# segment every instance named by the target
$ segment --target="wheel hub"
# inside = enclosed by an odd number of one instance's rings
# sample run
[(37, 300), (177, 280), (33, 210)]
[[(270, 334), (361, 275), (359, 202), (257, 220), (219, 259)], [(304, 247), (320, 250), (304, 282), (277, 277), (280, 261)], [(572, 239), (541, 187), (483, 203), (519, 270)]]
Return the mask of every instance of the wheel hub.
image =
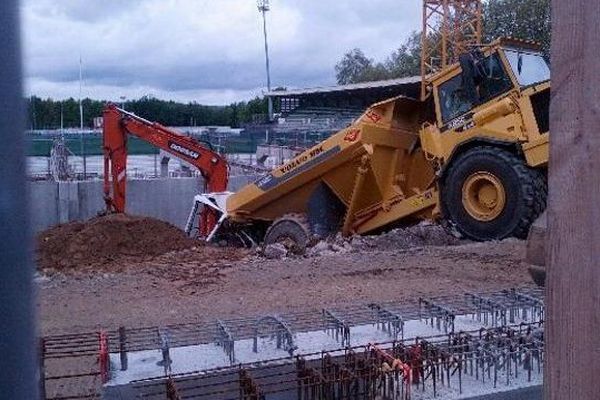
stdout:
[(465, 181), (462, 190), (462, 199), (464, 207), (468, 214), (475, 219), (481, 221), (490, 221), (498, 217), (504, 209), (506, 204), (506, 195), (504, 186), (500, 180), (494, 175), (488, 172), (476, 172), (468, 177)]

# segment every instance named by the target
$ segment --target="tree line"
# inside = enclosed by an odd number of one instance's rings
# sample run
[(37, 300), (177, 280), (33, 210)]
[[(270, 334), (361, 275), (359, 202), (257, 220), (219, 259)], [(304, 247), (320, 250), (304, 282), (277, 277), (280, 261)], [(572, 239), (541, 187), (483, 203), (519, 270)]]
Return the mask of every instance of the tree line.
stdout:
[[(532, 40), (540, 43), (545, 56), (549, 60), (550, 41), (551, 35), (550, 0), (489, 0), (484, 3), (483, 16), (484, 42), (489, 42), (499, 37), (513, 37), (521, 39)], [(339, 85), (420, 75), (421, 32), (413, 32), (406, 41), (383, 61), (377, 61), (367, 56), (361, 49), (357, 48), (348, 51), (336, 65), (335, 69), (337, 82)]]
[[(239, 127), (251, 122), (258, 117), (263, 117), (267, 109), (267, 99), (258, 97), (249, 101), (238, 102), (223, 106), (210, 106), (199, 104), (195, 102), (184, 103), (162, 100), (148, 96), (139, 99), (127, 101), (122, 105), (125, 109), (151, 121), (155, 121), (168, 126), (195, 126), (218, 125)], [(62, 116), (62, 125), (66, 128), (74, 128), (80, 126), (79, 100), (71, 98), (65, 100), (43, 99), (36, 96), (32, 96), (26, 99), (28, 114), (28, 129), (57, 129), (61, 127), (61, 114)], [(93, 118), (102, 116), (102, 111), (107, 101), (87, 99), (82, 99), (83, 115), (83, 127), (88, 128), (93, 127)]]

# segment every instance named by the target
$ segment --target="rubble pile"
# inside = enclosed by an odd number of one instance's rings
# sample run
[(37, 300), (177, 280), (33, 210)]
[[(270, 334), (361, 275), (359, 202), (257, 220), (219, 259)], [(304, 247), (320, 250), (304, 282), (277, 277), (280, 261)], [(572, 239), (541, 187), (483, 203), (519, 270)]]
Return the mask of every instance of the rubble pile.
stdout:
[[(379, 235), (367, 236), (353, 236), (346, 239), (339, 234), (328, 239), (319, 241), (304, 251), (303, 257), (316, 257), (337, 254), (376, 251), (386, 251), (429, 246), (447, 246), (460, 244), (461, 240), (447, 232), (442, 226), (428, 222), (421, 222), (420, 224), (404, 228), (398, 228)], [(257, 253), (261, 256), (271, 259), (278, 259), (297, 256), (282, 244), (277, 243), (257, 248)]]
[(356, 237), (352, 239), (353, 246), (357, 247), (361, 250), (371, 249), (380, 250), (392, 250), (428, 246), (441, 246), (458, 245), (462, 241), (451, 234), (440, 225), (425, 221), (417, 225), (404, 228), (398, 228), (382, 234), (375, 236)]

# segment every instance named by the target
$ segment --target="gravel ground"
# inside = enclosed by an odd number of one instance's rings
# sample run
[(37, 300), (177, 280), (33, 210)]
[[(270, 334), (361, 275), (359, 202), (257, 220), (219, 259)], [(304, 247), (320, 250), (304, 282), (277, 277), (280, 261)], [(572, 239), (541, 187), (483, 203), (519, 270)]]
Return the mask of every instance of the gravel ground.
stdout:
[(97, 273), (89, 270), (38, 276), (37, 281), (40, 330), (43, 335), (81, 332), (99, 329), (112, 329), (122, 325), (132, 327), (189, 322), (237, 316), (252, 316), (265, 313), (314, 309), (348, 304), (394, 300), (469, 291), (507, 288), (531, 283), (524, 260), (525, 242), (510, 239), (500, 242), (400, 248), (387, 241), (384, 246), (356, 246), (341, 252), (329, 251), (309, 257), (273, 259), (265, 259), (249, 251), (213, 248), (188, 249), (137, 262), (130, 258), (115, 261), (114, 267)]

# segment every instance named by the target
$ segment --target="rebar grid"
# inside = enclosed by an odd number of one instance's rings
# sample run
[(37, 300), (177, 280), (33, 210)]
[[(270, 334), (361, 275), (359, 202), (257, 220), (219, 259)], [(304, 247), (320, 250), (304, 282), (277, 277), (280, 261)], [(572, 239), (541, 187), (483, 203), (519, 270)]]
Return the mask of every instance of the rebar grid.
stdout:
[[(531, 286), (508, 290), (440, 296), (416, 301), (350, 305), (319, 312), (302, 312), (286, 314), (277, 317), (278, 323), (269, 325), (268, 334), (281, 338), (280, 342), (288, 348), (293, 346), (293, 336), (298, 333), (323, 330), (338, 334), (338, 341), (341, 347), (350, 347), (350, 327), (371, 324), (387, 334), (397, 344), (406, 343), (404, 339), (404, 324), (410, 320), (432, 321), (433, 326), (455, 338), (462, 338), (462, 333), (455, 333), (451, 323), (456, 315), (468, 315), (490, 328), (498, 328), (517, 322), (525, 323), (511, 328), (521, 336), (526, 326), (542, 326), (544, 313), (543, 302), (543, 291)], [(232, 366), (235, 362), (235, 341), (256, 338), (266, 333), (257, 328), (260, 318), (236, 318), (225, 320), (219, 320), (215, 323), (178, 324), (162, 327), (122, 328), (106, 333), (106, 348), (120, 353), (122, 370), (127, 369), (127, 353), (143, 350), (156, 350), (177, 347), (213, 343), (221, 345)], [(466, 350), (458, 357), (454, 349), (443, 347), (438, 339), (432, 344), (454, 357), (450, 363), (445, 357), (435, 362), (428, 358), (421, 368), (427, 373), (419, 378), (424, 382), (430, 382), (437, 387), (444, 382), (450, 382), (447, 364), (452, 365), (453, 371), (450, 375), (465, 375), (465, 362), (478, 379), (482, 379), (483, 367), (502, 376), (505, 370), (512, 374), (518, 373), (515, 364), (534, 363), (539, 367), (542, 361), (541, 350), (530, 346), (528, 355), (522, 346), (513, 346), (515, 350), (488, 348)], [(41, 356), (47, 370), (40, 375), (45, 377), (43, 386), (60, 387), (65, 382), (75, 382), (79, 379), (87, 379), (89, 383), (81, 383), (80, 395), (66, 398), (87, 398), (98, 389), (102, 371), (98, 371), (98, 367), (57, 373), (50, 363), (54, 360), (61, 363), (99, 357), (99, 331), (86, 333), (48, 336), (43, 339), (43, 352)], [(499, 360), (493, 366), (486, 366), (488, 359)], [(60, 398), (60, 393), (54, 389), (48, 395)], [(458, 369), (456, 358), (464, 361)], [(167, 358), (165, 367), (169, 367), (171, 358)], [(314, 353), (302, 357), (317, 357)], [(287, 357), (278, 362), (290, 362)], [(183, 377), (177, 377), (177, 387)], [(536, 346), (543, 341), (536, 339)], [(233, 398), (239, 398), (236, 390)], [(442, 378), (440, 370), (446, 374)], [(195, 371), (204, 374), (208, 371)]]
[[(327, 309), (351, 327), (361, 325), (381, 323), (381, 316), (376, 310), (377, 306), (401, 317), (404, 321), (437, 318), (441, 315), (439, 310), (433, 309), (428, 311), (425, 307), (421, 307), (418, 301), (382, 302), (375, 304), (355, 304), (342, 307)], [(46, 358), (71, 357), (93, 355), (97, 352), (97, 331), (78, 334), (48, 336), (44, 338), (46, 345)], [(171, 347), (177, 347), (213, 343), (219, 335), (216, 322), (202, 321), (197, 323), (173, 324), (162, 327), (169, 332)], [(506, 309), (512, 305), (515, 309), (526, 310), (529, 316), (533, 310), (538, 317), (543, 310), (543, 291), (530, 287), (480, 293), (476, 295), (492, 299), (503, 299)], [(295, 333), (315, 331), (321, 327), (325, 329), (334, 329), (337, 325), (335, 321), (323, 322), (322, 310), (280, 314), (279, 319), (285, 322), (290, 330)], [(126, 328), (126, 346), (129, 351), (153, 350), (161, 348), (160, 331), (161, 327), (154, 327)], [(453, 315), (479, 315), (483, 318), (484, 310), (465, 295), (457, 294), (449, 296), (440, 296), (424, 299), (447, 308)], [(256, 325), (261, 316), (257, 318), (237, 318), (221, 320), (235, 340), (251, 339), (256, 336)], [(120, 348), (120, 329), (107, 331), (110, 349)]]
[(375, 311), (377, 316), (376, 325), (377, 329), (380, 329), (388, 334), (395, 340), (404, 339), (404, 318), (396, 312), (390, 310), (384, 306), (377, 304), (369, 304), (369, 308)]
[[(207, 399), (260, 399), (276, 393), (285, 393), (299, 400), (332, 399), (371, 399), (382, 398), (406, 400), (411, 398), (415, 390), (432, 391), (434, 396), (440, 395), (445, 388), (456, 387), (462, 394), (464, 381), (468, 377), (495, 388), (501, 384), (508, 386), (522, 374), (531, 383), (534, 374), (541, 376), (543, 368), (543, 336), (539, 323), (522, 324), (509, 327), (493, 328), (414, 339), (340, 349), (334, 351), (308, 354), (253, 364), (242, 364), (238, 366), (169, 376), (182, 398)], [(165, 378), (136, 381), (133, 385), (142, 398), (165, 398), (164, 387)]]

